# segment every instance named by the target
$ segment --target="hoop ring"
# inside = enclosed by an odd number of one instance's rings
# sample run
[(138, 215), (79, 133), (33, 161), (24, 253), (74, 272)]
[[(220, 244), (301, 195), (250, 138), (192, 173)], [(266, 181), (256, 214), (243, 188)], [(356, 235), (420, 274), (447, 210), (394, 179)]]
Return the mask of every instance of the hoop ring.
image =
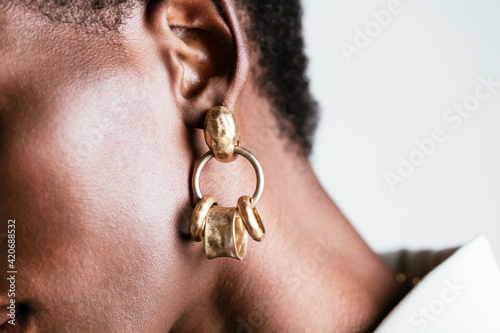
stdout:
[(259, 212), (257, 207), (251, 207), (251, 198), (247, 196), (243, 196), (238, 199), (237, 209), (245, 227), (249, 234), (255, 241), (260, 242), (265, 238), (265, 229)]
[[(256, 189), (252, 198), (251, 199), (251, 206), (252, 208), (256, 206), (262, 195), (264, 187), (264, 175), (262, 167), (260, 163), (256, 157), (251, 152), (244, 148), (236, 145), (233, 152), (244, 157), (251, 163), (254, 168), (256, 175), (257, 180), (257, 184)], [(199, 183), (201, 171), (208, 161), (214, 157), (213, 151), (209, 151), (205, 153), (199, 161), (193, 172), (192, 181), (193, 191), (197, 200), (201, 200), (203, 196), (200, 189)]]
[(190, 224), (190, 233), (191, 239), (198, 242), (203, 240), (203, 234), (205, 227), (207, 214), (213, 205), (217, 205), (217, 199), (211, 195), (207, 195), (200, 200), (196, 206), (192, 214)]

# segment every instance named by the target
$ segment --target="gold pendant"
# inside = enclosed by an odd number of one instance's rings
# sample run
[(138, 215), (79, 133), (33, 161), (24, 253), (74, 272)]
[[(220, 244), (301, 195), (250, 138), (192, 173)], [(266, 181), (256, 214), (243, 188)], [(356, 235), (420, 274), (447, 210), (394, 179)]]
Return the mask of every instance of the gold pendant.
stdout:
[(206, 217), (206, 221), (204, 238), (205, 242), (205, 254), (208, 259), (212, 259), (220, 257), (232, 257), (240, 260), (243, 259), (246, 253), (248, 240), (248, 234), (238, 213), (237, 209), (221, 207), (214, 205), (209, 211)]
[[(227, 108), (219, 106), (208, 111), (205, 121), (205, 138), (210, 149), (198, 162), (193, 173), (192, 182), (193, 191), (198, 202), (191, 217), (190, 236), (195, 241), (205, 241), (205, 253), (208, 259), (212, 259), (220, 257), (229, 257), (241, 260), (245, 255), (247, 250), (248, 234), (255, 240), (260, 242), (264, 239), (265, 231), (263, 223), (256, 206), (262, 194), (264, 186), (264, 176), (262, 167), (257, 158), (249, 151), (239, 145), (240, 141), (238, 126), (233, 114)], [(240, 197), (236, 207), (232, 208), (218, 207), (216, 198), (211, 195), (203, 196), (199, 185), (200, 174), (203, 168), (208, 161), (214, 157), (220, 162), (227, 163), (234, 161), (239, 154), (244, 157), (253, 165), (257, 178), (257, 186), (254, 194), (251, 198), (247, 196)]]

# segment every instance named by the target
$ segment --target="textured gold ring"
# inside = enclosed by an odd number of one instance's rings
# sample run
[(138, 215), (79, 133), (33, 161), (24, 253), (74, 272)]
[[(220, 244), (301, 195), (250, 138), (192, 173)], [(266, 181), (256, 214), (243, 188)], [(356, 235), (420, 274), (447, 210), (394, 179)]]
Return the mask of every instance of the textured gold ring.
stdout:
[(238, 199), (237, 208), (241, 218), (248, 232), (252, 238), (256, 241), (261, 242), (265, 237), (265, 229), (260, 215), (258, 211), (257, 207), (252, 207), (251, 202), (251, 198), (248, 196), (243, 196)]
[(213, 205), (217, 205), (217, 201), (215, 197), (211, 195), (207, 195), (200, 200), (196, 206), (191, 216), (190, 231), (190, 237), (195, 241), (202, 241), (203, 237), (203, 231), (205, 227), (206, 217), (210, 209)]
[[(260, 163), (256, 157), (251, 152), (244, 148), (239, 146), (235, 146), (234, 151), (235, 153), (244, 157), (252, 164), (256, 173), (257, 181), (256, 189), (252, 198), (251, 199), (251, 208), (255, 207), (262, 195), (264, 187), (264, 175), (262, 167)], [(200, 189), (199, 183), (201, 172), (203, 168), (209, 160), (214, 157), (214, 153), (211, 150), (201, 157), (201, 158), (193, 172), (192, 181), (193, 191), (197, 199), (198, 200), (202, 200), (203, 196)]]

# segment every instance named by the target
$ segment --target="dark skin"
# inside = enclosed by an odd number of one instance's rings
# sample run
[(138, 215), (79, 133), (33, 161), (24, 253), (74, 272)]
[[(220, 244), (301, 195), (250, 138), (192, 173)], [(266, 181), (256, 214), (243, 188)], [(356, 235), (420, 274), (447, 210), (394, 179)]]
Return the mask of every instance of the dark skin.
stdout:
[[(223, 13), (209, 0), (173, 0), (145, 8), (137, 7), (121, 29), (122, 39), (95, 36), (67, 24), (55, 23), (20, 6), (0, 4), (0, 200), (1, 233), (7, 233), (6, 220), (16, 218), (17, 279), (16, 302), (22, 307), (17, 319), (24, 332), (214, 332), (221, 331), (288, 332), (317, 331), (361, 332), (371, 330), (403, 295), (391, 272), (367, 246), (322, 189), (307, 159), (296, 153), (296, 147), (278, 132), (269, 102), (258, 93), (250, 68), (256, 66), (257, 54), (251, 52), (233, 0), (223, 1)], [(232, 109), (239, 123), (243, 145), (258, 156), (266, 173), (266, 190), (259, 206), (268, 234), (263, 243), (250, 242), (247, 257), (241, 262), (231, 259), (206, 260), (201, 243), (191, 242), (187, 236), (189, 214), (194, 204), (189, 181), (195, 160), (207, 150), (201, 131), (202, 117), (210, 107), (223, 104)], [(202, 174), (202, 191), (216, 195), (221, 205), (234, 206), (239, 195), (252, 193), (256, 183), (252, 167), (241, 157), (236, 162), (222, 165), (212, 161)], [(4, 323), (8, 286), (2, 274), (0, 300), (0, 324)], [(6, 238), (1, 238), (1, 261), (6, 262)]]

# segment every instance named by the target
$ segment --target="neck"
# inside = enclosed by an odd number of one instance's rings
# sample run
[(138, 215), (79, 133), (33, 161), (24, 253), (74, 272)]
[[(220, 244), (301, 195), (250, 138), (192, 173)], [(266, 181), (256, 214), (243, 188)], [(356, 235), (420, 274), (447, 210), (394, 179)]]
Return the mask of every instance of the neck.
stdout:
[[(220, 260), (218, 274), (214, 279), (213, 289), (207, 294), (207, 301), (188, 314), (181, 323), (194, 322), (197, 328), (206, 327), (208, 331), (234, 331), (243, 332), (274, 331), (327, 331), (334, 327), (340, 332), (367, 331), (374, 328), (402, 296), (402, 292), (391, 271), (360, 237), (322, 188), (306, 158), (297, 158), (296, 154), (285, 148), (287, 141), (272, 135), (274, 142), (269, 142), (265, 145), (259, 144), (259, 137), (268, 139), (272, 137), (261, 132), (253, 134), (248, 128), (263, 130), (262, 117), (255, 116), (254, 125), (247, 117), (240, 128), (249, 149), (255, 152), (263, 164), (266, 174), (266, 191), (259, 207), (266, 229), (266, 239), (261, 243), (249, 242), (248, 253), (243, 262), (232, 260)], [(212, 318), (207, 322), (200, 323), (200, 318)], [(252, 98), (254, 109), (260, 106), (255, 106), (257, 98)], [(196, 321), (192, 320), (191, 314), (196, 316)]]

